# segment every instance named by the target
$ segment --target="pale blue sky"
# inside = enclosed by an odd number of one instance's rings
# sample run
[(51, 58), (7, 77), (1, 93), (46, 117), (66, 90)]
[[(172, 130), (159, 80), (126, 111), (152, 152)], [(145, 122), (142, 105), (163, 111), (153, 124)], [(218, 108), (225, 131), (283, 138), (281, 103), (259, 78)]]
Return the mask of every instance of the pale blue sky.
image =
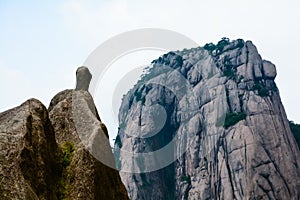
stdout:
[[(65, 88), (73, 88), (75, 84), (75, 72), (77, 67), (81, 65), (92, 51), (104, 41), (125, 31), (140, 28), (160, 28), (169, 29), (184, 34), (202, 45), (208, 42), (216, 42), (224, 36), (234, 39), (241, 38), (248, 40), (252, 40), (257, 47), (263, 58), (272, 61), (277, 67), (278, 74), (276, 81), (279, 87), (283, 103), (286, 109), (289, 119), (300, 122), (300, 109), (298, 102), (300, 95), (298, 87), (300, 83), (300, 67), (298, 63), (300, 41), (299, 8), (300, 3), (296, 0), (267, 0), (263, 1), (255, 0), (215, 0), (207, 1), (199, 0), (181, 1), (137, 0), (67, 1), (26, 1), (0, 0), (0, 70), (1, 74), (0, 83), (0, 112), (19, 105), (27, 99), (33, 97), (39, 99), (47, 106), (54, 95)], [(116, 132), (115, 122), (108, 110), (103, 113), (101, 107), (112, 101), (110, 96), (103, 100), (97, 98), (96, 103), (102, 119), (108, 126), (111, 135)], [(158, 57), (156, 52), (144, 58), (144, 64), (150, 63), (152, 58)], [(125, 60), (121, 62), (123, 67), (128, 67), (133, 64), (132, 59), (129, 63)], [(136, 64), (141, 65), (141, 59)]]

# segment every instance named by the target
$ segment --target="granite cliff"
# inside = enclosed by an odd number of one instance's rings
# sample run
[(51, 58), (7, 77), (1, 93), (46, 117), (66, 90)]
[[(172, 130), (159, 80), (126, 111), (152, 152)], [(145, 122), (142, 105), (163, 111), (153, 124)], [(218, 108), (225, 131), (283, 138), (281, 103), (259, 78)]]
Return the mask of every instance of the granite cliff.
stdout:
[[(35, 99), (30, 99), (18, 107), (11, 109), (0, 114), (0, 200), (23, 199), (47, 199), (51, 200), (60, 199), (108, 199), (125, 200), (129, 199), (125, 188), (121, 180), (117, 170), (108, 167), (100, 162), (92, 156), (85, 142), (88, 142), (90, 148), (97, 148), (101, 156), (105, 156), (114, 162), (114, 158), (109, 144), (107, 131), (101, 121), (91, 95), (87, 90), (91, 77), (87, 68), (82, 67), (77, 70), (77, 85), (75, 90), (66, 90), (59, 93), (53, 98), (48, 109), (40, 102)], [(81, 139), (78, 133), (80, 126), (76, 126), (74, 118), (74, 109), (78, 113), (76, 122), (84, 125), (87, 132), (92, 128), (94, 131), (94, 136), (88, 133), (86, 139)]]
[[(250, 41), (237, 40), (232, 41), (224, 37), (218, 44), (208, 44), (202, 47), (168, 53), (153, 61), (147, 72), (124, 97), (119, 112), (119, 119), (120, 129), (115, 144), (118, 166), (122, 169), (121, 177), (132, 200), (149, 199), (153, 200), (172, 199), (300, 199), (300, 152), (292, 133), (289, 124), (276, 84), (274, 80), (277, 74), (275, 65), (268, 61), (262, 59), (254, 44)], [(150, 152), (154, 152), (171, 145), (172, 152), (163, 158), (158, 154), (154, 154), (152, 160), (145, 160), (145, 155)], [(166, 162), (169, 158), (175, 162)], [(125, 152), (131, 152), (131, 157)]]

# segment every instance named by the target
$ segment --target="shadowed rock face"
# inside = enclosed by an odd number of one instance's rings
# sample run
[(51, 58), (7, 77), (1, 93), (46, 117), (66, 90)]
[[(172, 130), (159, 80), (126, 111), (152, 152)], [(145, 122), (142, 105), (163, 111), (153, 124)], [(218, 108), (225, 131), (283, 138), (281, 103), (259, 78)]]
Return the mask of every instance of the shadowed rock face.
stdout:
[(59, 179), (59, 175), (61, 170), (59, 149), (55, 140), (54, 130), (49, 119), (47, 109), (38, 100), (30, 99), (20, 106), (10, 110), (0, 113), (0, 200), (21, 199), (56, 199), (59, 195), (59, 188), (56, 186)]
[[(237, 40), (209, 50), (198, 48), (165, 54), (153, 62), (153, 66), (145, 76), (124, 96), (119, 113), (120, 130), (117, 137), (115, 147), (123, 151), (136, 152), (149, 152), (159, 149), (168, 144), (177, 134), (178, 138), (174, 145), (174, 158), (178, 153), (186, 151), (173, 163), (157, 171), (141, 174), (121, 173), (121, 177), (126, 187), (131, 199), (263, 199), (300, 199), (300, 154), (290, 129), (288, 121), (274, 80), (277, 74), (274, 64), (261, 58), (255, 46), (249, 41)], [(165, 123), (163, 128), (156, 116), (151, 114), (151, 106), (156, 104), (162, 105), (166, 112)], [(186, 80), (191, 88), (191, 92), (182, 93), (182, 83), (178, 78), (178, 74)], [(121, 169), (128, 168), (129, 159), (121, 155), (120, 160)], [(163, 66), (167, 66), (174, 70), (168, 71), (164, 70)], [(150, 138), (139, 138), (136, 136), (148, 136), (152, 134)], [(154, 80), (156, 84), (144, 84)], [(143, 166), (137, 166), (145, 169), (146, 160)], [(139, 165), (139, 161), (134, 164)]]

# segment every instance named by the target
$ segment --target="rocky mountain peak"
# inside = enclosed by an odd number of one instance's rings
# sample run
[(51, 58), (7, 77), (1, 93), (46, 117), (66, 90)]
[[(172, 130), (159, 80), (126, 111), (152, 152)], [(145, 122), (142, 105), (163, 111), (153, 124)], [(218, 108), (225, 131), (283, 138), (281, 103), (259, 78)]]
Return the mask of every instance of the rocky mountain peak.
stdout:
[[(275, 65), (268, 61), (262, 59), (255, 46), (251, 41), (238, 40), (230, 41), (227, 37), (215, 44), (210, 43), (202, 47), (170, 52), (154, 60), (140, 80), (123, 98), (119, 113), (120, 130), (116, 139), (116, 155), (119, 155), (118, 165), (122, 170), (121, 176), (131, 199), (287, 199), (300, 199), (299, 167), (300, 162), (299, 149), (291, 132), (275, 81), (277, 73)], [(168, 147), (168, 153), (164, 154), (165, 147)]]

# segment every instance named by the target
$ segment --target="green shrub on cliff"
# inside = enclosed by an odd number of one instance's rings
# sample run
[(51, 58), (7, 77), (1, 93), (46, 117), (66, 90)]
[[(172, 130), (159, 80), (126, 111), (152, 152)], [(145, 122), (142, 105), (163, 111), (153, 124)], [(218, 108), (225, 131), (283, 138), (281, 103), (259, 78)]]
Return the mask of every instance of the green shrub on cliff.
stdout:
[(299, 147), (300, 149), (300, 125), (295, 123), (292, 121), (290, 121), (289, 124), (292, 132)]
[(216, 45), (212, 43), (209, 43), (205, 44), (203, 48), (209, 51), (210, 52), (215, 51), (213, 50), (218, 50), (216, 51), (221, 52), (224, 48), (226, 46), (229, 44), (230, 44), (230, 39), (225, 37), (223, 37)]
[(224, 48), (226, 46), (229, 44), (230, 44), (230, 42), (229, 38), (223, 37), (222, 40), (219, 41), (216, 46), (217, 46), (217, 49), (221, 52)]
[(117, 135), (116, 139), (115, 140), (115, 144), (116, 144), (118, 148), (122, 148), (122, 142), (120, 136), (121, 135)]
[(215, 44), (211, 43), (209, 43), (205, 44), (205, 46), (203, 48), (211, 52), (217, 48)]
[(269, 95), (269, 91), (266, 87), (261, 84), (257, 82), (257, 83), (254, 84), (252, 88), (253, 91), (258, 91), (258, 95), (262, 97), (265, 97)]
[(187, 176), (181, 176), (180, 181), (183, 182), (188, 182), (186, 183), (191, 184), (191, 178), (188, 174)]
[(74, 144), (73, 144), (70, 142), (65, 142), (61, 147), (63, 152), (63, 156), (62, 163), (64, 167), (68, 166), (70, 164), (71, 160), (72, 153), (74, 152), (75, 148)]
[(67, 170), (70, 166), (69, 166), (71, 162), (72, 156), (73, 153), (76, 149), (74, 144), (70, 142), (66, 142), (62, 144), (61, 145), (62, 155), (61, 162), (62, 166), (61, 177), (59, 181), (58, 182), (59, 191), (58, 194), (58, 199), (63, 200), (67, 199), (67, 197), (69, 189), (69, 185), (66, 180), (67, 180), (67, 176), (68, 176), (66, 172)]
[(226, 128), (227, 128), (236, 124), (240, 121), (246, 119), (246, 114), (241, 112), (235, 113), (237, 112), (231, 112), (227, 114), (225, 119), (224, 126)]

